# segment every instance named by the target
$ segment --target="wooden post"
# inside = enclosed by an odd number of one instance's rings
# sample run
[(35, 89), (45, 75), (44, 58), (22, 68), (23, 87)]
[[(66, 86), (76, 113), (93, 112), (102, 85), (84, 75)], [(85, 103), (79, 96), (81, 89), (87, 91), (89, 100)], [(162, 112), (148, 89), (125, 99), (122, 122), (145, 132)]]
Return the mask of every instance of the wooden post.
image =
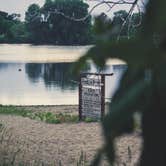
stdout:
[(105, 114), (105, 75), (103, 74), (101, 74), (101, 118), (102, 120)]
[(83, 120), (82, 119), (82, 84), (81, 80), (82, 76), (80, 73), (79, 82), (79, 121)]

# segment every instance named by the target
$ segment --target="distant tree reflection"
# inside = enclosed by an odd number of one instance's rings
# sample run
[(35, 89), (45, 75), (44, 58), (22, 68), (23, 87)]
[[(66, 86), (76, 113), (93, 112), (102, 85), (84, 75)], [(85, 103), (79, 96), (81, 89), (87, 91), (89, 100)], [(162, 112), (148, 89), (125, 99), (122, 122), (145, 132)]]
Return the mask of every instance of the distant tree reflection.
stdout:
[(77, 77), (73, 75), (69, 72), (71, 67), (72, 63), (57, 63), (53, 64), (44, 64), (44, 71), (43, 78), (46, 86), (48, 87), (53, 86), (57, 86), (62, 88), (63, 89), (70, 88), (72, 89), (77, 87), (77, 85), (72, 83), (71, 80), (77, 80)]
[(25, 65), (25, 70), (27, 74), (29, 79), (30, 79), (31, 82), (35, 82), (39, 80), (40, 77), (42, 77), (42, 66), (44, 65), (40, 64), (29, 63)]
[(0, 63), (0, 70), (2, 70), (8, 67), (8, 64), (6, 63)]
[[(44, 64), (26, 64), (25, 68), (26, 70), (26, 72), (31, 82), (35, 82), (39, 80), (39, 78), (43, 79), (44, 83), (45, 83), (46, 87), (59, 87), (63, 90), (68, 89), (75, 89), (78, 85), (72, 82), (72, 80), (78, 81), (78, 77), (72, 74), (71, 74), (70, 70), (73, 64), (74, 63), (46, 63)], [(87, 71), (89, 68), (89, 66), (87, 66), (86, 69)]]

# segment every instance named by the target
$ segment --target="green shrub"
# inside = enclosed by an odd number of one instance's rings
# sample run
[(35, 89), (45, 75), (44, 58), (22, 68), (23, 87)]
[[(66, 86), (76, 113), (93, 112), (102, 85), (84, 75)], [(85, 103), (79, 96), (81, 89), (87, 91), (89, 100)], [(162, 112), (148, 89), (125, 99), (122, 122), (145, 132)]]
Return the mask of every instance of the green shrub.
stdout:
[(48, 123), (54, 124), (65, 123), (75, 123), (79, 122), (79, 120), (78, 115), (74, 115), (65, 113), (66, 114), (62, 113), (59, 113), (57, 114), (49, 112), (36, 112), (28, 111), (24, 109), (19, 109), (15, 107), (11, 106), (1, 106), (0, 109), (0, 114), (13, 115), (21, 116), (30, 118), (31, 119), (41, 121)]

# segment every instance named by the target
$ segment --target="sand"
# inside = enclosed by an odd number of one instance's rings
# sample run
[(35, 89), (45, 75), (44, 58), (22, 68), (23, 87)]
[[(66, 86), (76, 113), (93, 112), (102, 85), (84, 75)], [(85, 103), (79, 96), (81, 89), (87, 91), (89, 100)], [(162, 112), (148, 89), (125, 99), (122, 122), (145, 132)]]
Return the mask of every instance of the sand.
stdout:
[[(0, 115), (0, 123), (4, 124), (8, 132), (12, 133), (6, 147), (2, 145), (3, 141), (2, 140), (1, 145), (1, 155), (3, 150), (6, 151), (12, 151), (11, 149), (16, 149), (14, 150), (20, 149), (16, 156), (15, 163), (21, 162), (27, 165), (55, 165), (59, 166), (60, 164), (63, 166), (76, 166), (82, 151), (89, 165), (89, 163), (93, 158), (99, 148), (102, 147), (103, 142), (102, 131), (100, 123), (83, 123), (85, 122), (77, 123), (49, 124), (40, 121), (30, 120), (32, 119), (17, 116), (5, 115)], [(127, 163), (127, 166), (134, 166), (138, 159), (140, 154), (141, 140), (140, 133), (137, 132), (131, 135), (127, 135), (117, 139), (117, 145), (119, 160), (120, 161), (119, 166), (124, 164), (122, 163)], [(38, 106), (34, 107), (32, 106), (30, 107), (26, 107), (26, 109), (33, 111), (63, 112), (77, 113), (77, 106)], [(108, 165), (105, 160), (102, 165)], [(7, 147), (11, 148), (8, 150)], [(2, 148), (5, 147), (5, 150)]]

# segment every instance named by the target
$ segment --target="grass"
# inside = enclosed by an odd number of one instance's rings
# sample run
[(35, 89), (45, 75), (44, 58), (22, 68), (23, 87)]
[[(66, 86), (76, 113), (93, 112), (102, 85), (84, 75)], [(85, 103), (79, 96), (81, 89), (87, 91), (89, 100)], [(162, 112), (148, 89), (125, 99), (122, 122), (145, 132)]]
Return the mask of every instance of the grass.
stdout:
[[(79, 122), (79, 118), (78, 115), (74, 115), (66, 113), (61, 113), (55, 114), (51, 112), (36, 112), (30, 111), (23, 109), (19, 109), (13, 106), (0, 106), (0, 114), (9, 115), (14, 115), (18, 116), (27, 117), (34, 120), (37, 120), (52, 124), (67, 123), (77, 123)], [(96, 120), (89, 118), (85, 118), (84, 122), (90, 123), (91, 122), (96, 122)]]

